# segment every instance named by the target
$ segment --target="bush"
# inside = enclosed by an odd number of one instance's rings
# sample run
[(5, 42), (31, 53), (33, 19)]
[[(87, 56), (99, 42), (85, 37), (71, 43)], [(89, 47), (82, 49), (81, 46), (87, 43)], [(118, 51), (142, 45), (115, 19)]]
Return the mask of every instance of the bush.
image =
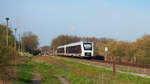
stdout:
[(6, 46), (6, 30), (5, 32), (6, 28), (6, 27), (2, 25), (0, 25), (0, 76), (4, 76), (0, 78), (3, 78), (3, 80), (6, 76), (7, 78), (11, 76), (5, 75), (10, 73), (7, 72), (9, 71), (7, 70), (13, 69), (9, 67), (9, 66), (13, 60), (14, 55), (16, 52), (12, 46), (13, 46), (14, 42), (14, 37), (11, 30), (9, 28), (8, 31), (9, 29), (8, 36), (9, 42), (9, 46)]

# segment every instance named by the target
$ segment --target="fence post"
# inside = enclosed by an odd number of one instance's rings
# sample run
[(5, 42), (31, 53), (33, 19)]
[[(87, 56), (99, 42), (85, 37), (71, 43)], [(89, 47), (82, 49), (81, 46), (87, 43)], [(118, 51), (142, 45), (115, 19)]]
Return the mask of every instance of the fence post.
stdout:
[(103, 71), (101, 77), (102, 78), (102, 82), (101, 83), (103, 84), (103, 79), (104, 81), (103, 75)]
[(115, 77), (116, 70), (116, 66), (114, 56), (113, 57), (113, 74)]

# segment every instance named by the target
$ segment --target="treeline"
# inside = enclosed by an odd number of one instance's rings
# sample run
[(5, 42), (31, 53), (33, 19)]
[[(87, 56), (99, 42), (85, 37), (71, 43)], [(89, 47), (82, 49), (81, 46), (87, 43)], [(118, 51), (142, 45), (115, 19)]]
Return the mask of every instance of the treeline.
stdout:
[(80, 41), (82, 39), (79, 37), (75, 36), (61, 35), (56, 38), (52, 40), (51, 47), (49, 48), (53, 49), (57, 50), (56, 49), (58, 46), (67, 44)]
[[(8, 67), (12, 62), (14, 57), (14, 53), (16, 53), (15, 49), (14, 48), (14, 40), (15, 38), (13, 34), (12, 29), (11, 31), (9, 27), (8, 30), (8, 40), (9, 38), (8, 43), (9, 44), (7, 47), (6, 36), (7, 38), (6, 33), (7, 35), (6, 30), (7, 27), (3, 25), (0, 24), (0, 78), (4, 78), (9, 75), (4, 74), (6, 73), (5, 72)], [(5, 76), (5, 77), (1, 77), (1, 76)]]
[(94, 53), (96, 57), (96, 55), (105, 56), (106, 52), (105, 51), (105, 47), (108, 47), (108, 56), (104, 58), (108, 61), (114, 61), (120, 63), (139, 64), (137, 65), (147, 65), (147, 67), (150, 63), (150, 35), (145, 35), (138, 39), (134, 42), (118, 41), (115, 40), (110, 38), (103, 38), (87, 37), (83, 37), (71, 36), (65, 35), (61, 35), (56, 38), (52, 40), (51, 47), (49, 48), (56, 50), (56, 49), (58, 46), (79, 41), (90, 41), (94, 42)]
[(58, 46), (67, 44), (76, 42), (81, 41), (90, 41), (94, 42), (94, 50), (95, 48), (94, 53), (95, 55), (99, 55), (100, 54), (99, 49), (100, 49), (102, 45), (100, 44), (105, 43), (112, 41), (114, 39), (108, 38), (102, 38), (88, 37), (83, 37), (73, 36), (65, 35), (61, 35), (53, 39), (50, 47), (51, 50), (55, 50), (55, 52)]
[[(132, 42), (118, 41), (111, 41), (102, 45), (104, 46), (100, 48), (103, 50), (103, 48), (107, 46), (109, 49), (107, 60), (110, 61), (116, 60), (114, 61), (120, 63), (122, 62), (123, 63), (135, 64), (138, 65), (142, 65), (149, 66), (150, 64), (150, 35), (145, 35), (143, 36), (135, 41), (136, 42)], [(104, 55), (104, 51), (101, 51), (100, 49), (100, 53)]]

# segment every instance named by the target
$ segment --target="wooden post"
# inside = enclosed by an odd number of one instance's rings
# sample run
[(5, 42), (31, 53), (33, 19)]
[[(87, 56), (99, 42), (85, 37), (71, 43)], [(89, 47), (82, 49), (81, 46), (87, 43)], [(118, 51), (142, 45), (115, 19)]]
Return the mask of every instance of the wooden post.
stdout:
[(15, 51), (16, 49), (16, 31), (17, 29), (15, 27), (14, 31), (15, 29), (14, 33), (15, 31), (15, 36), (14, 45)]
[(116, 70), (116, 66), (114, 56), (113, 58), (113, 74), (115, 77)]
[(103, 84), (104, 76), (103, 75), (103, 71), (101, 77), (102, 78), (101, 83)]

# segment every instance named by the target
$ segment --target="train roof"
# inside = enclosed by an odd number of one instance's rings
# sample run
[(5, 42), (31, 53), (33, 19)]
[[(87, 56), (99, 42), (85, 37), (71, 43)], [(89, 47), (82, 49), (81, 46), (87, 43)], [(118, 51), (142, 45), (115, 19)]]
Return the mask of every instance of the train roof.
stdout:
[(58, 48), (61, 48), (69, 46), (79, 45), (85, 43), (92, 43), (94, 42), (84, 41), (79, 41), (81, 42), (77, 42), (64, 45), (60, 46), (56, 47)]

